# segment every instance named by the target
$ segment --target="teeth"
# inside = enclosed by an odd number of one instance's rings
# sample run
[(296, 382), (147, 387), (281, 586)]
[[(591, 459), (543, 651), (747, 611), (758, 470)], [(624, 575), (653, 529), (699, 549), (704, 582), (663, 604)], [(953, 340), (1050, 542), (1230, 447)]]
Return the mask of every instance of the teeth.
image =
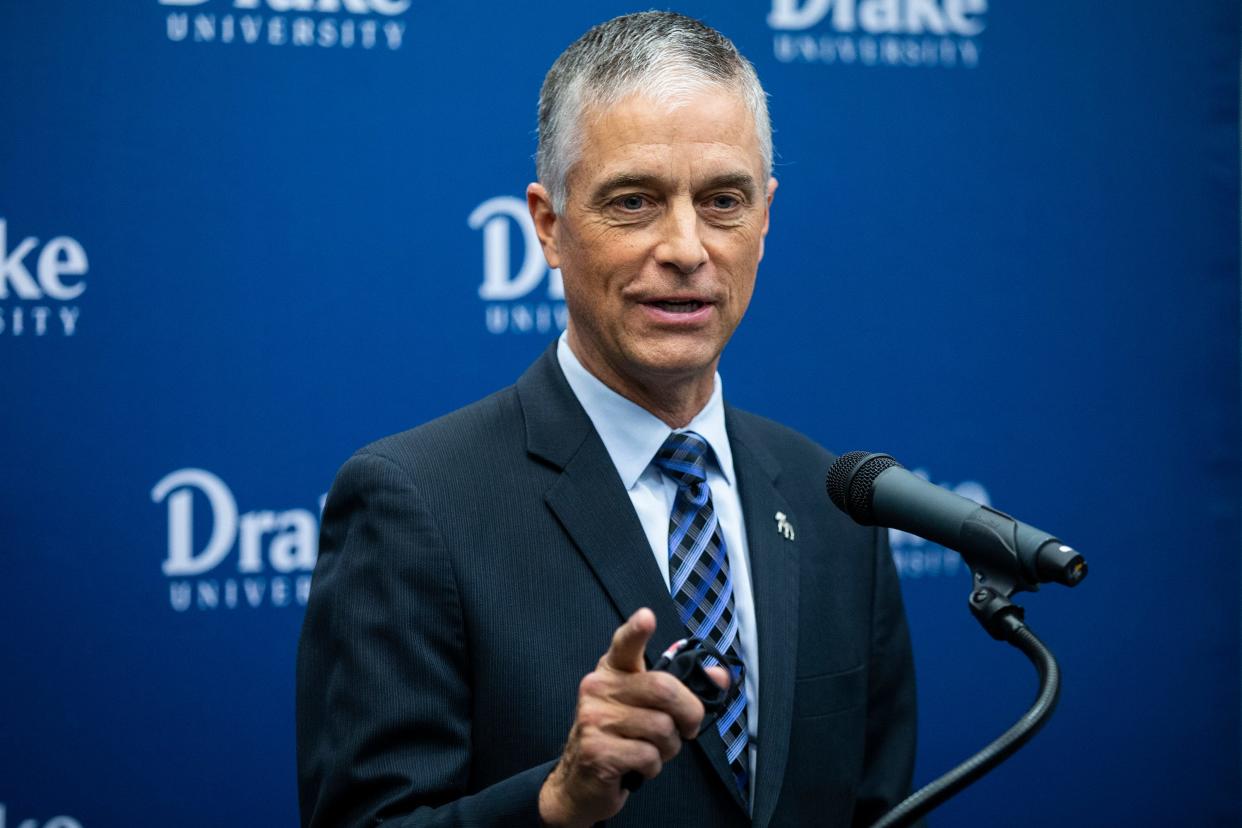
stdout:
[(683, 313), (693, 312), (702, 306), (703, 302), (693, 301), (675, 302), (661, 301), (654, 303), (659, 308), (668, 312)]

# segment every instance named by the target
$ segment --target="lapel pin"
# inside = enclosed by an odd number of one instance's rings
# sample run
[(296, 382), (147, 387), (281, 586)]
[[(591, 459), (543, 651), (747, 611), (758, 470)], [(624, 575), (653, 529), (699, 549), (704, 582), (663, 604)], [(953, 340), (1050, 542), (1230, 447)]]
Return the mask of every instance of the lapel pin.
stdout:
[(795, 532), (793, 526), (789, 522), (786, 515), (779, 510), (775, 515), (775, 519), (777, 524), (777, 531), (783, 535), (786, 539), (791, 541), (795, 539)]

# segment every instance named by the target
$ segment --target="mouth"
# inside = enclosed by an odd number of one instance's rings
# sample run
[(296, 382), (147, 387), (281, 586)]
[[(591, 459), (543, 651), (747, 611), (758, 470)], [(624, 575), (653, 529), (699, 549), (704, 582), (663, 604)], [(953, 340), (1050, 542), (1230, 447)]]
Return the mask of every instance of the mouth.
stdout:
[(664, 296), (641, 300), (640, 305), (646, 309), (647, 318), (657, 326), (679, 329), (691, 328), (696, 329), (710, 321), (714, 315), (715, 302), (691, 296)]
[(680, 314), (690, 314), (695, 312), (706, 306), (705, 302), (693, 299), (688, 299), (684, 300), (655, 300), (644, 303), (667, 313)]

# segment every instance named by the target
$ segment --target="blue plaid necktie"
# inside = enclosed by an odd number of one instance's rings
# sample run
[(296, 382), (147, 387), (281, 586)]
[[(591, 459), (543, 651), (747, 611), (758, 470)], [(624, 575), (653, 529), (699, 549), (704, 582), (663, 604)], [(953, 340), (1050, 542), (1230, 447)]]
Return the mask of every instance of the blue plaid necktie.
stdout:
[[(707, 441), (695, 432), (671, 433), (652, 461), (678, 485), (669, 525), (670, 591), (684, 624), (690, 635), (707, 641), (723, 654), (742, 658), (726, 546), (712, 503), (706, 476)], [(717, 719), (716, 727), (726, 746), (726, 755), (743, 799), (748, 797), (749, 766), (746, 697), (739, 670), (733, 677), (733, 684), (726, 708)]]

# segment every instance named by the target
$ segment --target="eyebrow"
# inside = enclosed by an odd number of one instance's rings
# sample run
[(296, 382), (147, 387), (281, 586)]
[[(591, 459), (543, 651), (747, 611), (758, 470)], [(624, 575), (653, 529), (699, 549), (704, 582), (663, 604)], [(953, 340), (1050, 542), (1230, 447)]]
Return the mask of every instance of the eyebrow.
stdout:
[(661, 176), (635, 173), (619, 173), (601, 182), (593, 191), (593, 201), (602, 199), (615, 190), (633, 187), (640, 187), (662, 188), (666, 181)]
[(727, 173), (708, 180), (703, 189), (732, 188), (744, 191), (749, 197), (754, 198), (758, 191), (757, 185), (754, 177), (746, 173)]
[[(658, 189), (667, 187), (667, 180), (658, 175), (622, 172), (606, 179), (595, 188), (592, 200), (599, 200), (616, 190), (632, 187), (650, 187)], [(697, 189), (701, 190), (723, 188), (733, 188), (741, 190), (750, 198), (754, 199), (758, 191), (754, 177), (746, 173), (734, 172), (719, 175), (709, 179)]]

